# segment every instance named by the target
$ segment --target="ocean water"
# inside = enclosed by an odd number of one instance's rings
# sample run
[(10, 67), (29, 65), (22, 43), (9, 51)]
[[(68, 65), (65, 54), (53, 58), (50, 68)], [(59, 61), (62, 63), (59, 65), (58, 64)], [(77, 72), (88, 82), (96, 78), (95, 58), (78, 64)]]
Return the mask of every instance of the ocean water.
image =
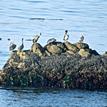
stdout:
[(0, 106), (3, 107), (107, 107), (107, 93), (105, 92), (99, 92), (95, 91), (91, 92), (92, 91), (73, 90), (47, 90), (43, 91), (25, 90), (7, 90), (1, 89), (0, 92)]
[[(26, 39), (31, 39), (37, 34), (42, 33), (40, 40), (39, 38), (39, 43), (43, 45), (44, 46), (47, 42), (48, 39), (53, 38), (53, 37), (57, 39), (57, 41), (63, 41), (63, 36), (66, 29), (69, 31), (69, 37), (70, 35), (69, 41), (72, 43), (78, 42), (81, 35), (81, 33), (83, 33), (85, 37), (85, 42), (89, 43), (90, 48), (97, 50), (98, 52), (102, 54), (106, 51), (107, 51), (107, 0), (53, 0), (0, 0), (0, 38), (2, 38), (2, 40), (0, 40), (0, 67), (1, 69), (6, 62), (9, 57), (10, 54), (9, 49), (9, 45), (12, 40), (16, 45), (17, 43), (17, 48), (21, 43), (21, 39), (24, 38), (24, 49), (30, 49), (32, 44), (32, 42), (30, 41), (26, 41)], [(0, 107), (35, 107), (37, 104), (37, 107), (81, 107), (85, 106), (92, 107), (107, 107), (107, 96), (106, 92), (102, 93), (98, 92), (89, 92), (73, 91), (69, 91), (59, 92), (56, 94), (46, 92), (37, 94), (29, 91), (26, 93), (22, 91), (23, 92), (15, 92), (7, 90), (4, 90), (0, 89)], [(10, 37), (11, 41), (6, 40)], [(75, 97), (75, 96), (81, 96), (76, 98)]]
[[(67, 0), (69, 1), (63, 0), (8, 0), (0, 0), (0, 38), (3, 38), (0, 42), (0, 68), (4, 65), (9, 56), (9, 45), (10, 41), (6, 40), (9, 38), (15, 43), (17, 44), (17, 48), (21, 43), (21, 39), (24, 38), (24, 40), (28, 39), (32, 39), (36, 34), (42, 33), (41, 37), (38, 42), (44, 46), (47, 42), (48, 39), (53, 38), (53, 37), (57, 39), (57, 41), (63, 41), (63, 36), (66, 29), (69, 31), (69, 37), (70, 35), (69, 41), (73, 43), (78, 42), (81, 35), (81, 33), (83, 33), (85, 37), (85, 41), (89, 44), (90, 48), (97, 50), (98, 52), (102, 54), (106, 51), (107, 51), (107, 0)], [(23, 49), (30, 49), (32, 44), (32, 42), (30, 41), (24, 41), (24, 44), (25, 48)]]

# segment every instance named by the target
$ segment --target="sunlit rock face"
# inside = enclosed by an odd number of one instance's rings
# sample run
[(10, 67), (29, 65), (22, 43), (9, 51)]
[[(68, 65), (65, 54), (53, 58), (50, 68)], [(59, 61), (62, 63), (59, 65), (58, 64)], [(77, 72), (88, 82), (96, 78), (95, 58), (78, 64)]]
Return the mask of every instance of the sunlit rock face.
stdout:
[(66, 48), (64, 44), (60, 42), (53, 42), (55, 43), (50, 43), (45, 46), (44, 47), (45, 50), (51, 54), (49, 55), (60, 55), (60, 54), (65, 52), (66, 50)]
[(74, 53), (74, 54), (78, 52), (79, 50), (79, 48), (74, 44), (69, 43), (71, 42), (65, 42), (65, 45), (68, 51)]
[(89, 45), (86, 43), (76, 43), (75, 45), (80, 49), (89, 49)]

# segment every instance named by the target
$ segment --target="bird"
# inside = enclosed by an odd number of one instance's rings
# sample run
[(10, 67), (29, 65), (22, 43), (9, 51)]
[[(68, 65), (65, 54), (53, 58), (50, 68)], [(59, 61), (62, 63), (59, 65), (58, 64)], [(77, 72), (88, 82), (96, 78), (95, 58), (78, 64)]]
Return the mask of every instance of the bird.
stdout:
[(40, 35), (36, 35), (33, 40), (33, 43), (37, 43), (37, 42), (41, 35), (41, 32)]
[(24, 46), (23, 41), (23, 37), (22, 39), (22, 43), (19, 47), (18, 50), (21, 51), (23, 50)]
[(9, 51), (13, 51), (16, 47), (16, 44), (15, 44), (12, 42), (10, 42)]
[(10, 41), (10, 38), (6, 39), (9, 41)]
[(1, 38), (0, 38), (1, 41), (3, 39)]
[(84, 35), (82, 33), (82, 36), (80, 38), (79, 43), (83, 43), (84, 39)]
[(64, 36), (63, 40), (66, 41), (68, 41), (69, 38), (68, 31), (69, 30), (65, 30)]
[(56, 39), (54, 38), (52, 38), (47, 41), (48, 45), (50, 43), (52, 43), (56, 42)]

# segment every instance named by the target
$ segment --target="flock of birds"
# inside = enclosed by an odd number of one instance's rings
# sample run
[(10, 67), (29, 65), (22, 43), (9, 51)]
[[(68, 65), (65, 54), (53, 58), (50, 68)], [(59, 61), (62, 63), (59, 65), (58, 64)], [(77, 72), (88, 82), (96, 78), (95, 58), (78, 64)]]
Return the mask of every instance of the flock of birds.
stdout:
[[(69, 38), (68, 31), (69, 30), (65, 30), (64, 35), (64, 39), (63, 37), (64, 42), (67, 42)], [(10, 42), (9, 51), (14, 51), (15, 47), (16, 49), (16, 44), (15, 44), (12, 42)], [(36, 44), (41, 35), (41, 32), (38, 36), (37, 34), (32, 40), (34, 45), (35, 42)], [(22, 44), (18, 47), (18, 51), (22, 51), (24, 47), (23, 39), (24, 40), (22, 37)], [(56, 39), (54, 38), (52, 38), (47, 41), (48, 45), (50, 43), (56, 42)], [(81, 35), (79, 42), (82, 43), (84, 41), (84, 37), (82, 33), (82, 37)], [(3, 39), (1, 38), (0, 38), (1, 41)], [(10, 41), (9, 37), (8, 40)]]

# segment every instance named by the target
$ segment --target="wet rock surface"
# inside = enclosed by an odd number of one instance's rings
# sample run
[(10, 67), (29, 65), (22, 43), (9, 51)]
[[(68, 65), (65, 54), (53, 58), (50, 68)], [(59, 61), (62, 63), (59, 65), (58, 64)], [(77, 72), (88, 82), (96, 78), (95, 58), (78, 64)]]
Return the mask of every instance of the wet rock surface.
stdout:
[(76, 89), (74, 88), (81, 89), (86, 89), (90, 90), (101, 89), (107, 89), (107, 55), (99, 55), (96, 51), (89, 48), (88, 44), (82, 44), (80, 47), (80, 42), (78, 47), (74, 44), (67, 42), (65, 43), (57, 42), (55, 43), (47, 44), (44, 48), (39, 44), (37, 43), (33, 45), (31, 50), (25, 50), (20, 52), (16, 51), (13, 52), (10, 57), (6, 64), (4, 66), (2, 71), (0, 71), (0, 84), (4, 85), (5, 86), (26, 87), (45, 88), (65, 88)]
[[(37, 87), (35, 88), (42, 87), (49, 87), (68, 88), (73, 89), (71, 88), (87, 89), (91, 89), (89, 90), (96, 89), (107, 89), (107, 56), (94, 56), (86, 58), (82, 58), (81, 56), (77, 55), (72, 55), (67, 53), (63, 53), (65, 54), (49, 56), (41, 58), (36, 59), (34, 62), (25, 62), (21, 63), (23, 67), (19, 67), (19, 64), (14, 63), (14, 66), (9, 64), (9, 60), (4, 67), (3, 70), (3, 71), (5, 75), (4, 80), (4, 85), (7, 86), (27, 87)], [(29, 63), (28, 64), (28, 65), (25, 64)]]

